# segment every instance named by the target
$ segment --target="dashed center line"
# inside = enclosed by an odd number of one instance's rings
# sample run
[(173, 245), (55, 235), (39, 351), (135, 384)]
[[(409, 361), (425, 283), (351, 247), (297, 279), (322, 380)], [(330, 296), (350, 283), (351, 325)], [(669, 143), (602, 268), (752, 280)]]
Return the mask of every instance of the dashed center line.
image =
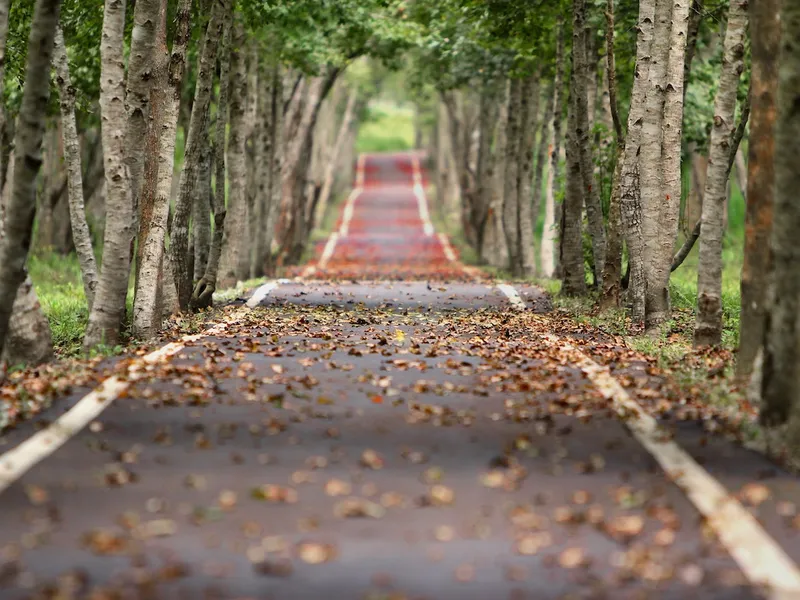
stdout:
[[(596, 363), (572, 345), (552, 334), (545, 334), (544, 338), (552, 343), (580, 369), (606, 398), (612, 402), (614, 408), (633, 435), (659, 464), (667, 475), (705, 518), (723, 545), (751, 583), (768, 587), (771, 600), (786, 600), (800, 597), (800, 571), (795, 563), (780, 546), (759, 524), (749, 511), (683, 449), (660, 429), (656, 420), (641, 407), (609, 372), (607, 368)], [(514, 286), (498, 283), (497, 288), (505, 294), (514, 308), (522, 310), (527, 307)]]

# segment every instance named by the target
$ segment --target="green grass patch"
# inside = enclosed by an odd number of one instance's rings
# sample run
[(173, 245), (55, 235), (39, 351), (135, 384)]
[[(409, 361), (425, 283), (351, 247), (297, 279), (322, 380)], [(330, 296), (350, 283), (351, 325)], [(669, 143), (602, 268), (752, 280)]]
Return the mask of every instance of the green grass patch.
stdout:
[(28, 268), (43, 310), (49, 321), (56, 351), (61, 356), (74, 356), (79, 355), (88, 319), (88, 309), (82, 284), (79, 264), (75, 255), (64, 256), (53, 253), (31, 255), (28, 264)]
[(357, 153), (397, 152), (411, 150), (414, 145), (414, 114), (411, 108), (398, 106), (391, 103), (380, 102), (370, 105), (368, 117), (360, 126), (356, 144)]

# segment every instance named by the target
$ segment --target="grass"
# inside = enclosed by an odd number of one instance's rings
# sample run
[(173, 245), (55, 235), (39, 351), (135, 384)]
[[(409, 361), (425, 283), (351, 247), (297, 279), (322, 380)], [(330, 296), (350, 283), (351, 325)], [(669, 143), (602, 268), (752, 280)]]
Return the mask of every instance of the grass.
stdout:
[(356, 143), (357, 153), (391, 152), (411, 150), (414, 146), (414, 127), (413, 123), (414, 115), (411, 108), (387, 102), (375, 102), (369, 106), (369, 115), (361, 125)]
[(74, 356), (79, 355), (88, 319), (88, 309), (82, 284), (79, 264), (74, 254), (64, 256), (49, 252), (35, 254), (30, 257), (28, 268), (43, 310), (50, 324), (55, 350), (61, 356)]

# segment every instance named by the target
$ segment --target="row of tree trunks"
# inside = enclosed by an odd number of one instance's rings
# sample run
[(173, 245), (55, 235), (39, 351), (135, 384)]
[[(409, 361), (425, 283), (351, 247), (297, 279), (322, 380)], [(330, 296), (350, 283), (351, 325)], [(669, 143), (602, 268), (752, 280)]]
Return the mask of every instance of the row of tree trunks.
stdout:
[(80, 266), (85, 297), (90, 311), (93, 305), (95, 292), (98, 282), (97, 269), (91, 236), (85, 213), (83, 181), (80, 149), (75, 116), (75, 91), (72, 86), (63, 34), (59, 26), (56, 33), (53, 58), (59, 90), (64, 154), (66, 164), (69, 208), (73, 239)]
[(180, 178), (180, 186), (172, 220), (170, 236), (170, 259), (180, 310), (188, 310), (191, 296), (193, 274), (189, 260), (190, 221), (197, 192), (197, 180), (200, 173), (204, 151), (208, 148), (209, 115), (213, 89), (213, 83), (218, 46), (222, 37), (224, 25), (224, 5), (219, 2), (213, 2), (198, 61), (195, 91), (185, 146), (184, 163)]

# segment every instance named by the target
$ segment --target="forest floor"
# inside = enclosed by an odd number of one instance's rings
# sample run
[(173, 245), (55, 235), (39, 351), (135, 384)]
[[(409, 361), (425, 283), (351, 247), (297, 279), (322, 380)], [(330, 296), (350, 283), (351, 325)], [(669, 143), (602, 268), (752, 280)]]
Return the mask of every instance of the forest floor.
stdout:
[(800, 480), (736, 442), (740, 429), (725, 406), (709, 406), (615, 332), (577, 319), (532, 283), (500, 281), (460, 262), (447, 237), (433, 228), (425, 194), (425, 177), (414, 154), (362, 156), (354, 189), (342, 207), (337, 229), (316, 248), (315, 259), (284, 280), (272, 281), (209, 315), (176, 323), (165, 346), (84, 362), (81, 380), (57, 390), (46, 369), (2, 394), (58, 396), (56, 404), (0, 436), (0, 595), (4, 598), (311, 598), (352, 599), (457, 598), (795, 598), (800, 594)]

